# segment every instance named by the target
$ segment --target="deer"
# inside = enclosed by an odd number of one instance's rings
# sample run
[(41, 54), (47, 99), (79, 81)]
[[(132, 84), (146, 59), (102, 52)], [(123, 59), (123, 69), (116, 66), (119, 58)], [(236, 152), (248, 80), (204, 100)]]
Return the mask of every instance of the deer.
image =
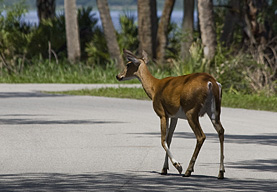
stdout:
[(207, 114), (218, 134), (220, 145), (220, 167), (217, 179), (223, 179), (225, 170), (223, 160), (224, 162), (224, 129), (220, 120), (221, 107), (222, 89), (221, 84), (216, 81), (214, 77), (206, 73), (194, 73), (186, 75), (174, 77), (168, 77), (161, 79), (155, 78), (150, 72), (147, 66), (148, 62), (149, 62), (147, 53), (142, 50), (142, 58), (139, 58), (130, 51), (123, 49), (124, 55), (128, 61), (122, 72), (117, 75), (116, 77), (118, 81), (130, 80), (136, 78), (140, 81), (145, 92), (152, 101), (153, 108), (160, 120), (161, 144), (166, 153), (163, 167), (161, 173), (162, 175), (166, 175), (169, 168), (168, 161), (168, 157), (180, 175), (183, 170), (181, 164), (174, 158), (172, 153), (170, 150), (170, 146), (175, 128), (177, 124), (178, 119), (183, 119), (187, 120), (189, 125), (194, 133), (196, 138), (196, 145), (191, 159), (184, 175), (184, 177), (189, 177), (194, 170), (194, 166), (198, 155), (206, 137), (199, 123), (199, 118)]

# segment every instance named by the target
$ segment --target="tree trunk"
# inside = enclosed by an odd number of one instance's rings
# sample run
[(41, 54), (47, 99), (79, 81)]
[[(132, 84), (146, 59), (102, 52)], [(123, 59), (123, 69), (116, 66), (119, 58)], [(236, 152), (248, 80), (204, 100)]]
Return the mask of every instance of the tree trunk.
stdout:
[(54, 18), (55, 16), (55, 0), (36, 0), (37, 10), (39, 21), (40, 23), (43, 19)]
[(225, 20), (223, 28), (223, 31), (221, 35), (220, 40), (223, 44), (224, 45), (229, 46), (233, 41), (233, 35), (236, 23), (240, 22), (239, 21), (239, 19), (238, 15), (240, 12), (240, 1), (236, 0), (230, 0), (229, 3), (229, 7), (231, 8), (228, 8), (226, 13)]
[(212, 0), (198, 0), (198, 7), (199, 17), (200, 27), (201, 37), (202, 43), (204, 47), (204, 55), (206, 59), (210, 60), (214, 57), (216, 48), (216, 37), (214, 21), (213, 12), (213, 7)]
[(124, 66), (123, 59), (121, 55), (119, 46), (117, 40), (116, 36), (116, 32), (111, 18), (107, 0), (97, 0), (97, 4), (100, 15), (101, 20), (106, 40), (109, 53), (111, 58), (116, 60), (118, 68), (120, 68)]
[(67, 48), (68, 58), (70, 62), (75, 62), (75, 61), (80, 59), (80, 46), (79, 33), (78, 26), (77, 17), (76, 0), (64, 0), (65, 13), (66, 29)]
[(157, 55), (156, 56), (159, 63), (163, 63), (165, 58), (165, 53), (167, 42), (168, 28), (170, 21), (171, 15), (175, 2), (175, 0), (166, 0), (164, 4), (164, 7), (162, 15), (160, 19), (157, 36), (157, 46), (156, 51)]
[[(251, 44), (265, 45), (271, 37), (271, 29), (270, 22), (267, 21), (265, 12), (267, 9), (268, 4), (266, 0), (261, 0), (257, 1), (251, 0), (245, 0), (246, 5), (244, 9), (245, 9), (245, 15), (244, 17), (246, 26), (244, 29), (249, 39)], [(260, 20), (262, 21), (257, 21)]]
[(156, 54), (156, 46), (157, 26), (157, 19), (156, 0), (139, 0), (137, 1), (138, 9), (138, 30), (139, 42), (139, 49), (140, 53), (144, 50), (147, 52), (150, 58), (154, 58), (156, 57), (155, 52)]
[(182, 32), (185, 36), (183, 41), (181, 43), (181, 55), (182, 61), (190, 55), (189, 50), (191, 45), (193, 41), (194, 20), (194, 0), (184, 0), (184, 13), (182, 25)]

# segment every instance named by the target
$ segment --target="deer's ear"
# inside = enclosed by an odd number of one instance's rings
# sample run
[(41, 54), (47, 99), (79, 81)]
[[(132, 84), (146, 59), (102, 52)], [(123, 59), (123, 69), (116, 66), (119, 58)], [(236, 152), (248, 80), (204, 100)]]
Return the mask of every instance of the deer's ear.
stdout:
[(142, 53), (142, 58), (146, 64), (149, 62), (148, 55), (146, 52), (146, 51), (143, 50)]
[(124, 55), (128, 61), (130, 61), (136, 65), (138, 66), (141, 62), (131, 51), (125, 49), (123, 50), (124, 54)]

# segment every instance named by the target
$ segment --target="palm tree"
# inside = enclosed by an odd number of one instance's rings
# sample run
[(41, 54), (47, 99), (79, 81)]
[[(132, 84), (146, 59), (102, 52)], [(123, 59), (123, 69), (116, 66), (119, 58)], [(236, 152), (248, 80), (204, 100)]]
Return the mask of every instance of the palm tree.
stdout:
[(148, 54), (150, 58), (155, 58), (157, 27), (157, 15), (156, 4), (156, 0), (139, 0), (137, 1), (138, 11), (138, 26), (139, 46), (139, 50), (141, 53), (144, 49)]
[(40, 23), (43, 19), (54, 18), (55, 16), (55, 0), (36, 0), (37, 10), (39, 21)]
[(213, 12), (213, 5), (212, 0), (198, 0), (198, 8), (199, 16), (200, 28), (202, 43), (204, 47), (204, 56), (209, 60), (210, 60), (214, 57), (216, 48), (216, 37), (214, 21)]
[(184, 35), (184, 38), (182, 42), (181, 43), (181, 57), (183, 60), (189, 56), (190, 55), (189, 50), (191, 45), (193, 41), (193, 33), (194, 15), (194, 0), (184, 0), (184, 13), (182, 25), (182, 31)]
[(65, 13), (66, 29), (67, 48), (68, 58), (70, 62), (74, 62), (79, 59), (80, 59), (80, 48), (79, 31), (78, 26), (77, 17), (76, 0), (64, 0)]
[(168, 30), (168, 26), (170, 22), (171, 15), (175, 2), (175, 0), (166, 0), (164, 4), (164, 7), (161, 18), (159, 23), (157, 35), (157, 61), (158, 59), (159, 63), (163, 63), (164, 62), (166, 46), (167, 44)]
[(97, 0), (97, 4), (100, 15), (101, 20), (106, 40), (109, 53), (111, 58), (116, 60), (117, 64), (119, 68), (123, 67), (124, 63), (123, 64), (123, 59), (121, 55), (118, 43), (116, 37), (116, 32), (114, 28), (110, 14), (110, 13), (107, 0)]

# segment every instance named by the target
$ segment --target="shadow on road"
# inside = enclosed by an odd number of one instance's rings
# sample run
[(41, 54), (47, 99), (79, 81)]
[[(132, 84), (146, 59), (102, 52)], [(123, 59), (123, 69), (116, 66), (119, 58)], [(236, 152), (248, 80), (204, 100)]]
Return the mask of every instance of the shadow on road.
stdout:
[[(228, 168), (247, 169), (252, 170), (260, 172), (277, 172), (277, 159), (258, 159), (256, 160), (248, 160), (236, 162), (229, 162), (227, 165)], [(277, 184), (276, 186), (276, 191), (277, 189)]]
[(116, 121), (112, 121), (106, 120), (108, 121), (100, 120), (46, 120), (34, 119), (16, 118), (8, 118), (10, 119), (4, 118), (6, 119), (0, 119), (0, 124), (11, 125), (31, 125), (29, 124), (36, 125), (53, 125), (57, 124), (61, 125), (66, 124), (64, 125), (75, 124), (113, 124), (124, 123), (126, 122)]
[(0, 94), (0, 98), (25, 98), (42, 97), (64, 97), (69, 95), (54, 94), (50, 94), (38, 92), (1, 92)]
[[(269, 134), (253, 135), (239, 135), (225, 134), (225, 138), (224, 142), (227, 143), (247, 144), (259, 144), (264, 145), (277, 146), (277, 134), (271, 133), (267, 133)], [(176, 132), (178, 133), (174, 133), (174, 138), (194, 139), (195, 141), (195, 136), (193, 133), (187, 132)], [(207, 141), (212, 139), (213, 141), (214, 142), (219, 143), (218, 135), (215, 133), (205, 133), (206, 137), (207, 137)], [(139, 136), (137, 137), (144, 136), (149, 136), (160, 137), (160, 133), (158, 132), (153, 132), (151, 133), (130, 133)]]
[(4, 191), (160, 191), (182, 191), (186, 190), (207, 191), (272, 191), (276, 190), (276, 180), (237, 179), (229, 179), (219, 180), (214, 177), (203, 176), (199, 175), (192, 176), (188, 178), (181, 177), (180, 175), (172, 175), (162, 176), (157, 173), (151, 172), (144, 175), (142, 172), (136, 173), (128, 173), (124, 174), (104, 172), (102, 173), (80, 174), (60, 174), (52, 173), (30, 174), (5, 174), (0, 175), (0, 189)]
[[(249, 144), (255, 144), (268, 145), (277, 146), (277, 134), (271, 133), (267, 134), (255, 135), (241, 135), (225, 134), (225, 143), (230, 143)], [(183, 132), (178, 132), (180, 133), (176, 133), (174, 136), (181, 138), (195, 138), (194, 134), (193, 133)], [(219, 142), (218, 135), (215, 133), (209, 133), (205, 134), (207, 136), (207, 140), (212, 139), (215, 141), (213, 142)]]

